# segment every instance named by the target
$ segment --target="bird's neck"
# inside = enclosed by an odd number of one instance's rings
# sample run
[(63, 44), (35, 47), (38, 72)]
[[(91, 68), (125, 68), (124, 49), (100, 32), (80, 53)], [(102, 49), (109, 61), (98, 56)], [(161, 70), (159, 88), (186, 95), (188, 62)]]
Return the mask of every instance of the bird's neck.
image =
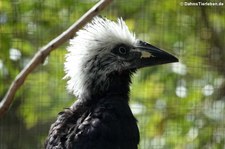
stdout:
[(116, 72), (109, 75), (110, 80), (109, 82), (109, 86), (105, 91), (103, 94), (110, 95), (116, 95), (123, 96), (123, 97), (128, 99), (129, 95), (131, 79), (132, 72), (130, 71), (124, 71), (122, 72)]
[[(105, 77), (100, 77), (102, 76), (97, 77), (98, 81), (97, 82), (99, 83), (96, 83), (96, 80), (91, 80), (93, 81), (92, 85), (87, 88), (88, 96), (89, 97), (85, 97), (87, 101), (88, 100), (99, 100), (107, 96), (110, 97), (115, 96), (119, 96), (124, 98), (121, 98), (127, 101), (129, 100), (129, 90), (130, 92), (129, 86), (131, 82), (131, 77), (134, 70), (126, 70), (128, 71), (117, 72), (113, 72), (109, 74), (106, 76), (107, 78), (103, 80), (100, 79)], [(91, 81), (90, 79), (89, 81)]]

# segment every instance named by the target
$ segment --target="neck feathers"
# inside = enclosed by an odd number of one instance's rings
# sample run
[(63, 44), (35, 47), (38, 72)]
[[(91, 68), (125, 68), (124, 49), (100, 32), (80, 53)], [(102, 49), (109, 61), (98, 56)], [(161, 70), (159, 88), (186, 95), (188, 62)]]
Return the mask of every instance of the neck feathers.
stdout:
[(105, 96), (115, 96), (113, 95), (123, 96), (127, 101), (129, 98), (129, 86), (131, 82), (131, 76), (133, 72), (131, 71), (124, 71), (122, 72), (113, 72), (107, 75), (103, 74), (98, 76), (92, 77), (91, 77), (85, 81), (88, 81), (83, 84), (88, 85), (82, 89), (86, 89), (77, 97), (86, 100), (95, 98), (101, 98)]

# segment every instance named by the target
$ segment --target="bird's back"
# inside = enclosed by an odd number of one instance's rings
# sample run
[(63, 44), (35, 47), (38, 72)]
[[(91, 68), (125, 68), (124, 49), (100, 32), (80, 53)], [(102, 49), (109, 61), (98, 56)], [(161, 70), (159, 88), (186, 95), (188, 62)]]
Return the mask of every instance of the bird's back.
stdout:
[(93, 100), (89, 101), (92, 103), (81, 103), (78, 100), (70, 109), (66, 109), (62, 112), (59, 115), (56, 122), (52, 125), (45, 146), (46, 149), (96, 149), (137, 149), (137, 145), (139, 141), (139, 134), (137, 126), (136, 121), (129, 107), (127, 102), (121, 97), (106, 97), (98, 100), (97, 102)]

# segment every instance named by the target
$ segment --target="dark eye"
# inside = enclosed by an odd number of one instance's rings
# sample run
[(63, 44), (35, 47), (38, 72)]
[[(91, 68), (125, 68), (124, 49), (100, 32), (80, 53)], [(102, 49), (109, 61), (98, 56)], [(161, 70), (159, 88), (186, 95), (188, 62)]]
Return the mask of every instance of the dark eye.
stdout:
[(123, 44), (121, 44), (117, 46), (112, 50), (113, 53), (122, 57), (126, 57), (129, 53), (130, 47)]
[(118, 52), (122, 55), (128, 54), (127, 53), (128, 51), (126, 47), (121, 46), (121, 47), (118, 48)]

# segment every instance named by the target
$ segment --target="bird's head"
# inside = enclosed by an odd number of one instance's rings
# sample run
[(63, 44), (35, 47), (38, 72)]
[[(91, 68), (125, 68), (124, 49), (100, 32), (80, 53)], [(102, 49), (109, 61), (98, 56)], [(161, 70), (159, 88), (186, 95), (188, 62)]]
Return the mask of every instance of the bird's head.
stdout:
[(77, 33), (76, 37), (71, 40), (68, 49), (68, 53), (66, 57), (65, 68), (66, 76), (64, 77), (68, 78), (68, 90), (74, 93), (78, 98), (84, 95), (90, 95), (90, 90), (93, 92), (101, 91), (107, 88), (108, 84), (108, 76), (112, 73), (117, 72), (121, 73), (124, 71), (135, 70), (139, 68), (161, 64), (169, 63), (178, 61), (178, 59), (172, 55), (156, 47), (138, 39), (136, 39), (134, 34), (130, 32), (124, 21), (120, 19), (116, 22), (111, 21), (104, 18), (95, 17), (92, 22), (88, 24), (81, 30)]

